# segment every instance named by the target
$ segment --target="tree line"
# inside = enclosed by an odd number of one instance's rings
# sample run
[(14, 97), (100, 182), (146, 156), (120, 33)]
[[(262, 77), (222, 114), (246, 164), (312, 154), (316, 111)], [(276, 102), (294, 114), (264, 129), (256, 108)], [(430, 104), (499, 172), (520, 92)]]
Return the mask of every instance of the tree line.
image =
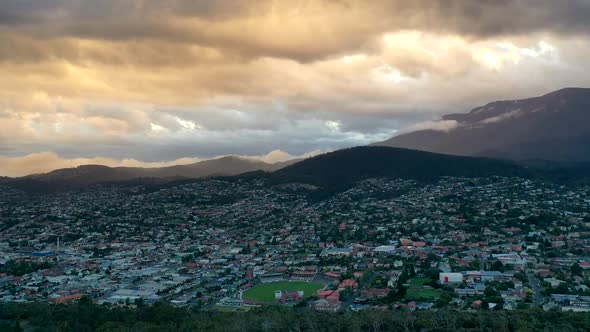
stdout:
[(55, 305), (44, 303), (10, 304), (0, 304), (0, 331), (214, 331), (366, 331), (370, 332), (393, 331), (584, 331), (590, 330), (590, 313), (566, 313), (536, 309), (511, 311), (493, 311), (461, 312), (448, 310), (426, 311), (382, 311), (370, 310), (358, 312), (325, 313), (302, 309), (279, 307), (256, 308), (249, 311), (228, 312), (204, 311), (189, 307), (175, 307), (162, 302), (148, 306), (140, 303), (135, 307), (111, 307), (93, 304), (88, 298), (83, 298), (77, 303), (62, 305)]

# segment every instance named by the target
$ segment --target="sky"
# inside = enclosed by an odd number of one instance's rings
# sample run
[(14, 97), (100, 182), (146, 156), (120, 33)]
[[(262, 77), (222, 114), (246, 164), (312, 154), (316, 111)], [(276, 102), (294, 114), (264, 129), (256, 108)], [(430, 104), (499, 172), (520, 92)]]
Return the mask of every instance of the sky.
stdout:
[(0, 176), (17, 176), (93, 162), (113, 166), (156, 166), (186, 163), (228, 154), (257, 157), (269, 162), (380, 141), (413, 128), (447, 130), (447, 123), (437, 121), (443, 114), (463, 112), (492, 101), (532, 97), (565, 87), (590, 87), (587, 63), (590, 53), (590, 0), (286, 0), (0, 0)]

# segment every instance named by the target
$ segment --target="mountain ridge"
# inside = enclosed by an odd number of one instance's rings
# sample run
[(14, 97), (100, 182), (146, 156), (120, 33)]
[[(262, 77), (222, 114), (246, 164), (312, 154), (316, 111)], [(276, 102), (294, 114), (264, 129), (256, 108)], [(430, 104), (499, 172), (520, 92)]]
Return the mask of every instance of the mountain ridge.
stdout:
[(590, 145), (585, 142), (590, 141), (590, 88), (565, 88), (537, 97), (515, 100), (496, 101), (473, 109), (466, 113), (449, 114), (442, 117), (442, 121), (455, 121), (456, 126), (447, 131), (439, 131), (432, 129), (419, 130), (395, 136), (388, 140), (371, 145), (379, 146), (399, 147), (446, 154), (469, 156), (479, 156), (508, 159), (520, 161), (529, 160), (544, 160), (560, 162), (581, 162), (590, 161)]
[(7, 184), (16, 188), (31, 191), (50, 192), (65, 189), (79, 189), (91, 185), (98, 184), (122, 182), (141, 179), (159, 182), (184, 179), (194, 179), (218, 176), (232, 176), (257, 171), (271, 172), (290, 165), (301, 159), (295, 159), (283, 162), (269, 163), (254, 159), (231, 156), (217, 158), (191, 164), (152, 168), (130, 167), (111, 167), (103, 165), (89, 164), (76, 167), (59, 169), (45, 173), (28, 175), (23, 177), (13, 178), (4, 177), (0, 178), (0, 184)]

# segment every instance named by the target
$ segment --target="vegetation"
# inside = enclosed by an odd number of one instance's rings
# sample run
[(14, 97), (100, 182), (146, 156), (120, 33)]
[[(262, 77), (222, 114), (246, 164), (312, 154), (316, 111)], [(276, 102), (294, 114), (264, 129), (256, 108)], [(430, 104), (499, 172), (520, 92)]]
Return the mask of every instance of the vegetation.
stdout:
[(20, 261), (19, 261), (11, 260), (4, 265), (0, 265), (0, 273), (5, 273), (10, 275), (19, 276), (25, 275), (25, 274), (53, 267), (53, 264), (49, 262)]
[(480, 177), (497, 176), (517, 176), (526, 177), (530, 175), (529, 171), (522, 167), (510, 162), (484, 158), (462, 157), (411, 150), (386, 147), (358, 147), (336, 151), (308, 159), (277, 171), (271, 174), (269, 182), (275, 184), (296, 182), (314, 185), (323, 189), (312, 193), (312, 198), (322, 199), (338, 192), (345, 190), (361, 179), (382, 177), (412, 179), (423, 181), (432, 181), (444, 176)]
[(384, 331), (532, 331), (540, 330), (551, 331), (586, 331), (590, 329), (590, 313), (573, 313), (545, 312), (540, 310), (498, 311), (458, 312), (445, 310), (408, 312), (402, 311), (389, 312), (371, 311), (336, 313), (322, 313), (305, 310), (276, 307), (256, 309), (245, 312), (194, 311), (189, 308), (179, 308), (160, 303), (150, 306), (141, 305), (136, 308), (112, 308), (95, 305), (88, 301), (81, 300), (78, 304), (54, 305), (37, 303), (27, 304), (0, 304), (0, 330), (5, 331), (197, 331)]

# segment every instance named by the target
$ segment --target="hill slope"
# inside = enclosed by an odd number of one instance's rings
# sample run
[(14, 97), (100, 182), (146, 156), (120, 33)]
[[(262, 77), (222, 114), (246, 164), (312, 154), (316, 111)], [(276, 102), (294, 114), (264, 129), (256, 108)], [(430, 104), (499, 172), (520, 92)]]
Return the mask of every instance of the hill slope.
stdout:
[(443, 120), (457, 121), (457, 127), (447, 132), (431, 130), (422, 130), (400, 135), (374, 145), (405, 148), (449, 154), (471, 156), (482, 156), (520, 160), (544, 160), (566, 162), (590, 161), (590, 98), (590, 89), (568, 88), (539, 97), (512, 101), (498, 101), (474, 109), (466, 114), (455, 114), (444, 116)]
[(272, 173), (269, 177), (271, 183), (275, 184), (286, 183), (303, 183), (336, 190), (347, 186), (361, 179), (375, 177), (403, 178), (421, 180), (431, 180), (444, 176), (483, 177), (496, 175), (503, 176), (529, 176), (528, 170), (511, 162), (484, 158), (465, 157), (439, 154), (398, 148), (382, 147), (372, 146), (374, 147), (358, 147), (341, 150), (317, 156), (300, 162)]

